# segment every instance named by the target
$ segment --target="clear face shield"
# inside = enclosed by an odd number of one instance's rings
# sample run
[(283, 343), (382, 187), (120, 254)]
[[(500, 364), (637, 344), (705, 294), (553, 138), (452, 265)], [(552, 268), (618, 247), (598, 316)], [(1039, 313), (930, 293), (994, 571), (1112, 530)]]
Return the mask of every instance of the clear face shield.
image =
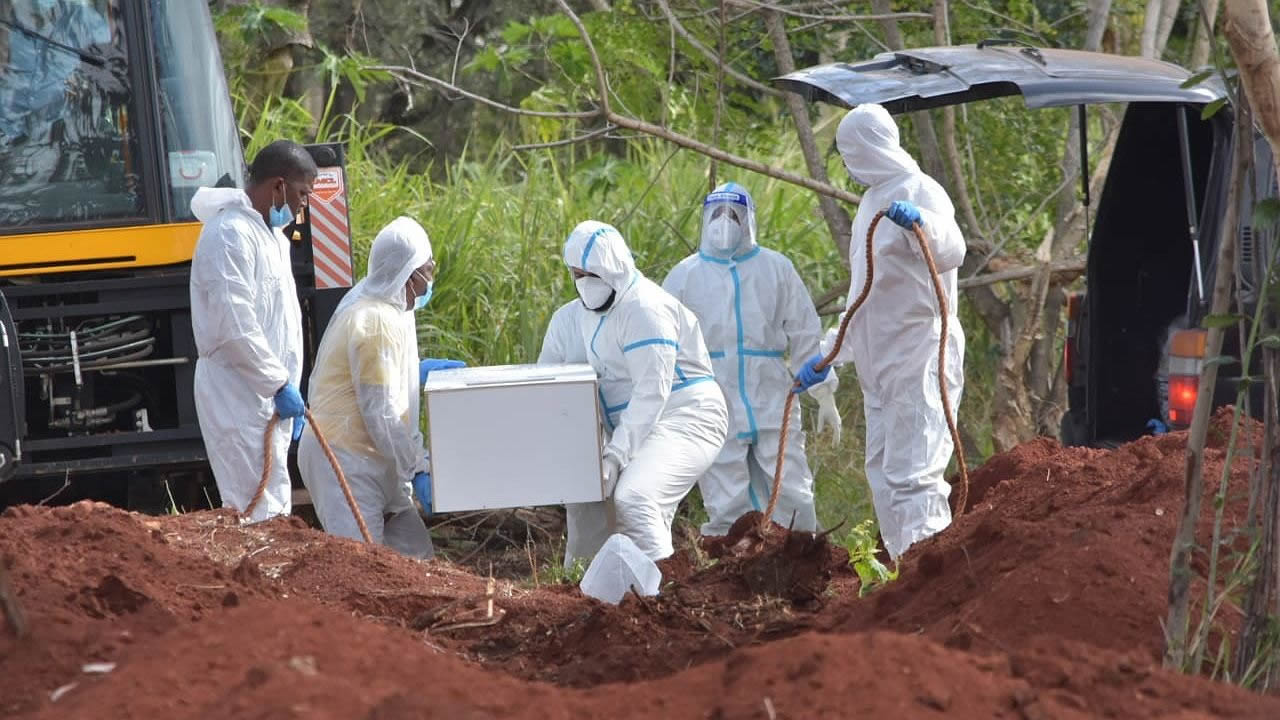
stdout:
[(745, 193), (729, 190), (711, 192), (704, 201), (702, 220), (701, 242), (704, 251), (718, 257), (730, 257), (754, 245), (756, 233), (754, 214), (751, 210), (748, 197)]

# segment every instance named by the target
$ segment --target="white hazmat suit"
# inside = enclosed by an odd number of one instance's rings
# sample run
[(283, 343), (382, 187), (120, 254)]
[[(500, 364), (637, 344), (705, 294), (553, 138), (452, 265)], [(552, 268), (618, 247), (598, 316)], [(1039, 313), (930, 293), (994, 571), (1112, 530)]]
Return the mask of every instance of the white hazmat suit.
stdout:
[[(582, 335), (581, 326), (588, 312), (580, 299), (574, 299), (564, 304), (554, 312), (546, 330), (537, 363), (542, 364), (571, 364), (588, 362), (587, 349)], [(599, 503), (571, 504), (566, 506), (566, 551), (564, 561), (565, 567), (570, 567), (577, 558), (588, 562), (611, 534), (606, 512), (600, 512)], [(610, 434), (606, 431), (602, 434), (607, 439)]]
[[(863, 394), (867, 429), (865, 469), (885, 547), (893, 559), (901, 556), (909, 546), (946, 528), (952, 520), (948, 502), (950, 487), (944, 477), (953, 449), (936, 377), (941, 317), (927, 266), (914, 234), (885, 218), (878, 224), (873, 241), (874, 279), (870, 295), (851, 323), (835, 363), (854, 362)], [(853, 222), (850, 249), (851, 282), (848, 297), (850, 305), (861, 291), (866, 277), (865, 238), (873, 216), (896, 201), (907, 201), (919, 207), (923, 225), (947, 298), (949, 311), (946, 373), (950, 406), (958, 410), (963, 386), (964, 335), (957, 314), (957, 272), (967, 249), (954, 215), (954, 208), (943, 188), (925, 173), (900, 145), (898, 128), (887, 111), (879, 105), (863, 104), (850, 111), (837, 127), (836, 145), (853, 180), (868, 186)], [(824, 354), (834, 344), (836, 329), (831, 329), (822, 344)]]
[[(420, 428), (419, 363), (415, 316), (406, 306), (406, 285), (412, 272), (433, 258), (427, 232), (414, 220), (401, 216), (379, 231), (370, 250), (367, 275), (343, 298), (323, 335), (308, 388), (313, 420), (333, 449), (373, 540), (409, 556), (424, 558), (434, 555), (430, 536), (413, 500), (411, 478), (430, 468)], [(327, 533), (362, 540), (355, 518), (310, 425), (303, 431), (298, 454), (299, 470), (313, 500), (318, 517)]]
[[(275, 410), (273, 398), (282, 385), (300, 382), (302, 359), (301, 313), (290, 263), (289, 243), (279, 228), (270, 230), (243, 190), (228, 188), (200, 188), (193, 197), (190, 209), (204, 224), (192, 259), (190, 285), (192, 323), (198, 354), (194, 380), (194, 398), (202, 436), (223, 504), (241, 511), (249, 504), (261, 479), (264, 454), (264, 431)], [(264, 497), (255, 508), (250, 519), (256, 521), (291, 512), (291, 490), (286, 460), (293, 422), (279, 421), (271, 439), (272, 471)]]
[[(621, 235), (610, 225), (590, 220), (575, 227), (564, 246), (565, 265), (598, 276), (578, 279), (579, 293), (591, 307), (601, 307), (605, 299), (596, 297), (601, 290), (612, 302), (598, 311), (583, 312), (579, 326), (588, 359), (599, 377), (602, 410), (610, 436), (602, 454), (607, 477), (617, 478), (610, 500), (590, 505), (583, 511), (596, 514), (592, 526), (606, 528), (600, 542), (616, 531), (626, 535), (653, 561), (673, 554), (671, 526), (678, 505), (719, 453), (727, 431), (727, 411), (722, 393), (714, 380), (711, 364), (695, 315), (639, 272)], [(573, 557), (592, 558), (601, 543), (570, 548)]]
[[(715, 463), (698, 482), (710, 520), (701, 527), (703, 535), (724, 535), (738, 518), (753, 510), (764, 511), (771, 493), (785, 405), (795, 374), (818, 350), (823, 331), (809, 292), (790, 261), (782, 254), (757, 244), (754, 202), (744, 187), (728, 182), (705, 197), (700, 251), (673, 267), (662, 286), (696, 314), (708, 345), (717, 381), (724, 392), (730, 419), (728, 438)], [(801, 428), (800, 403), (793, 405), (779, 497), (773, 520), (797, 530), (813, 531), (817, 528), (812, 476), (805, 455), (805, 434)], [(838, 381), (833, 371), (824, 382), (808, 390), (820, 402), (822, 422), (840, 423), (833, 398)]]

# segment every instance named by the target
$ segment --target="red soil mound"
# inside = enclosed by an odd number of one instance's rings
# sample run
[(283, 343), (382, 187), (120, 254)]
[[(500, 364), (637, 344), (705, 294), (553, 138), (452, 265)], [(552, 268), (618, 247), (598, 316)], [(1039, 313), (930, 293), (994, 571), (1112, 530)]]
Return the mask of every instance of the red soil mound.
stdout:
[[(1040, 440), (993, 459), (973, 474), (972, 508), (946, 532), (909, 552), (899, 580), (860, 599), (838, 548), (798, 556), (815, 560), (806, 579), (834, 580), (814, 597), (757, 595), (738, 557), (715, 560), (693, 553), (663, 564), (672, 572), (658, 598), (629, 598), (617, 607), (601, 605), (568, 586), (534, 588), (506, 581), (494, 582), (492, 617), (487, 612), (489, 581), (444, 562), (418, 563), (381, 548), (326, 536), (287, 518), (241, 527), (227, 511), (147, 518), (89, 502), (61, 508), (13, 508), (0, 515), (0, 561), (6, 564), (32, 633), (20, 641), (0, 627), (0, 716), (155, 718), (497, 718), (553, 717), (792, 718), (849, 716), (987, 718), (1169, 717), (1280, 717), (1280, 701), (1158, 669), (1170, 543), (1180, 510), (1184, 437), (1176, 433), (1108, 451), (1064, 449)], [(1216, 478), (1224, 463), (1221, 443), (1208, 452), (1207, 477)], [(1233, 469), (1232, 483), (1247, 482), (1247, 459)]]

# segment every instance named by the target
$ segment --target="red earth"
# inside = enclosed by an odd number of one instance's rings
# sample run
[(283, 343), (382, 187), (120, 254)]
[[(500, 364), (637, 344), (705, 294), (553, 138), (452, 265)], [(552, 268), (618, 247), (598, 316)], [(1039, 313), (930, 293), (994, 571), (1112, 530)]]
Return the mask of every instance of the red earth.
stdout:
[[(1278, 718), (1280, 700), (1159, 668), (1169, 552), (1181, 507), (1184, 434), (1172, 433), (1109, 450), (1065, 449), (1041, 439), (991, 459), (973, 474), (970, 507), (946, 532), (911, 549), (895, 582), (862, 596), (839, 548), (804, 546), (802, 586), (816, 590), (760, 596), (762, 571), (789, 572), (788, 565), (727, 556), (714, 560), (691, 547), (669, 562), (662, 595), (606, 607), (568, 586), (540, 586), (498, 579), (490, 597), (489, 580), (444, 561), (415, 562), (388, 550), (323, 535), (293, 517), (242, 527), (227, 510), (158, 517), (128, 513), (102, 504), (11, 508), (0, 515), (0, 552), (31, 632), (21, 640), (0, 627), (0, 716), (52, 718), (552, 718), (589, 717), (750, 718), (875, 717), (932, 718)], [(1205, 474), (1214, 486), (1223, 467), (1226, 418), (1218, 416)], [(1247, 487), (1248, 457), (1230, 473), (1233, 487)], [(1227, 526), (1240, 510), (1229, 502)]]

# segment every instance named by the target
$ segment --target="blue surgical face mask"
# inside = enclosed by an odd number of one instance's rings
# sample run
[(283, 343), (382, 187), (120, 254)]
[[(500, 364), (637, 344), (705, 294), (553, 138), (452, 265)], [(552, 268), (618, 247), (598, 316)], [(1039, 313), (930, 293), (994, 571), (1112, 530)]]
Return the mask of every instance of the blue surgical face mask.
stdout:
[(418, 311), (424, 308), (428, 304), (433, 292), (433, 282), (429, 282), (427, 286), (426, 290), (423, 294), (416, 297), (413, 306), (414, 311)]
[(286, 226), (293, 221), (295, 216), (291, 211), (287, 203), (287, 195), (285, 199), (280, 206), (273, 206), (269, 212), (269, 217), (270, 225), (274, 228), (281, 228)]

